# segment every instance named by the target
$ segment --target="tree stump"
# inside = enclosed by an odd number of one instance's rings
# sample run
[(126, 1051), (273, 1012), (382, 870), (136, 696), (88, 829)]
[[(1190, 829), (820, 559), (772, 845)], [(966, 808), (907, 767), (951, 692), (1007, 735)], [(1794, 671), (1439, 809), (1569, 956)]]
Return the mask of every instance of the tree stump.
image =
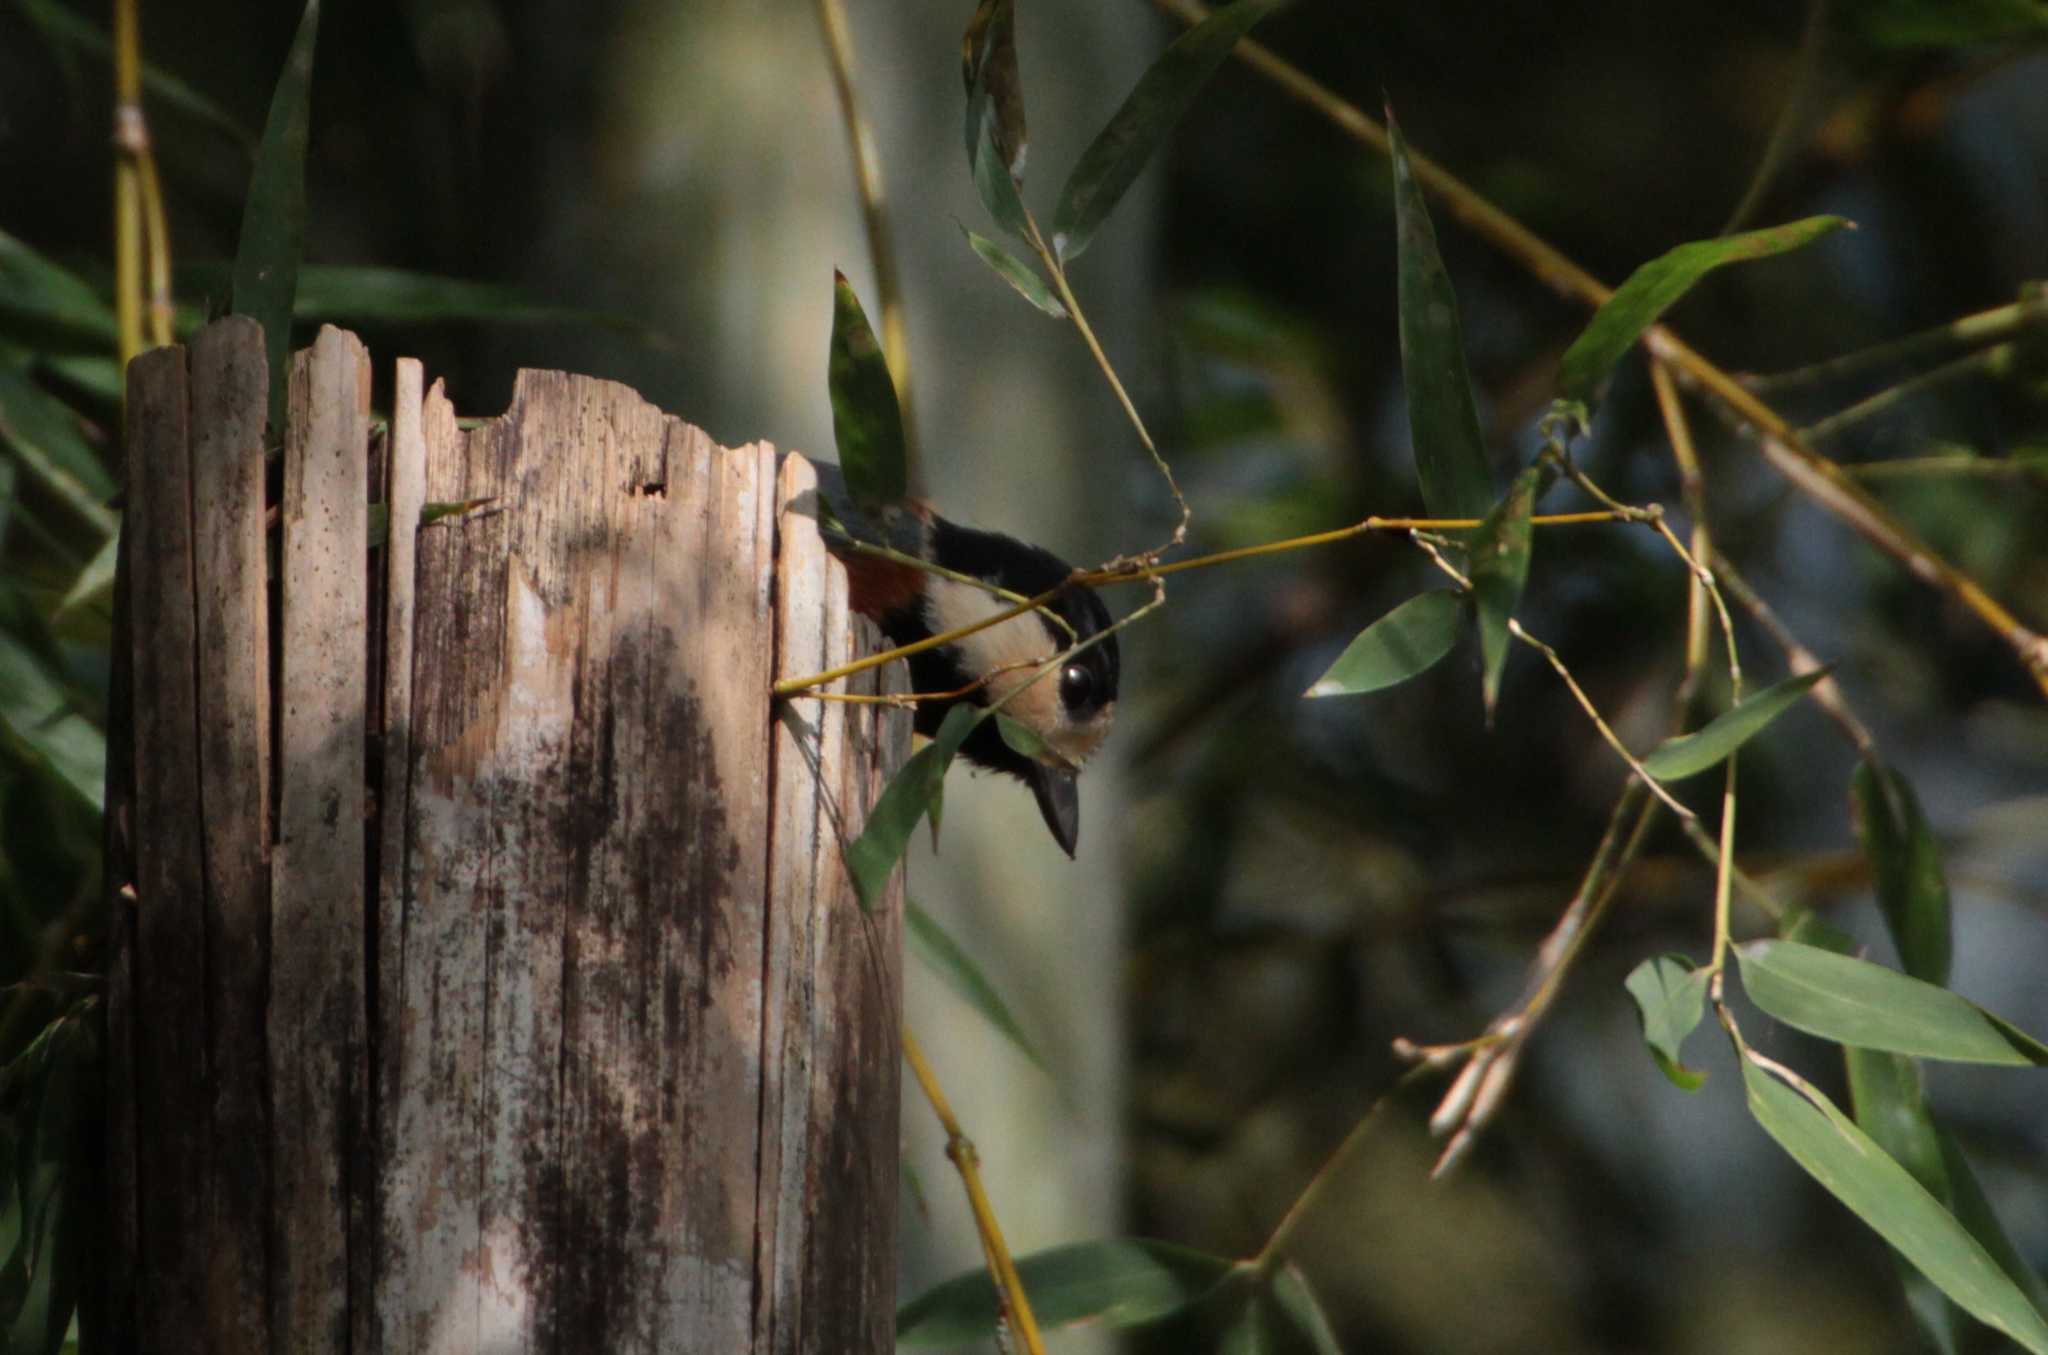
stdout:
[(900, 897), (861, 913), (839, 857), (909, 740), (901, 710), (810, 701), (771, 706), (771, 683), (843, 662), (877, 639), (846, 607), (844, 573), (819, 541), (809, 465), (759, 444), (728, 450), (617, 384), (523, 371), (507, 414), (465, 431), (415, 361), (399, 360), (388, 434), (371, 437), (369, 358), (355, 337), (330, 328), (294, 360), (272, 564), (266, 564), (263, 347), (254, 323), (230, 317), (132, 367), (116, 690), (132, 692), (132, 741), (110, 755), (109, 879), (113, 892), (110, 1330), (116, 1349), (140, 1351), (891, 1351), (896, 1247)]

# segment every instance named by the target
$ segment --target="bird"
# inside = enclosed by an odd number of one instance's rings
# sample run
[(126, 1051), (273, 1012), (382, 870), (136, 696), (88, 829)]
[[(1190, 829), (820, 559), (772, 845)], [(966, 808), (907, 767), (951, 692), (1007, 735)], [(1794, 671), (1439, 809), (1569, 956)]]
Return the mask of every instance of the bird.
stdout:
[[(1077, 571), (1051, 551), (1003, 533), (962, 525), (939, 515), (927, 501), (913, 497), (865, 509), (856, 506), (837, 467), (818, 464), (822, 536), (847, 569), (849, 606), (875, 623), (894, 646), (906, 646), (970, 624), (1013, 607), (1013, 602), (972, 583), (853, 548), (854, 542), (877, 545), (1025, 598), (1061, 588), (1045, 605), (958, 640), (909, 655), (911, 691), (928, 697), (915, 703), (914, 729), (930, 738), (955, 705), (987, 706), (1008, 697), (1001, 711), (1036, 735), (1044, 753), (1028, 756), (1005, 740), (995, 720), (983, 720), (960, 746), (960, 754), (980, 768), (1014, 777), (1028, 786), (1056, 843), (1072, 859), (1078, 843), (1079, 769), (1103, 743), (1115, 718), (1121, 661), (1108, 609), (1091, 587), (1066, 583)], [(1057, 655), (1098, 636), (1102, 637), (1035, 681), (1033, 676)]]

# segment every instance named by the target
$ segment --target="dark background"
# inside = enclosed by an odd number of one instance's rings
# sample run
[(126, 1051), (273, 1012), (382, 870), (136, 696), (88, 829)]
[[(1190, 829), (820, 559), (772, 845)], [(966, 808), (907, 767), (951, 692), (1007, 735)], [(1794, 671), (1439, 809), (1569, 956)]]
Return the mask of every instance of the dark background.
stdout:
[[(1494, 727), (1480, 717), (1476, 645), (1401, 689), (1349, 702), (1297, 699), (1359, 627), (1432, 581), (1416, 551), (1385, 537), (1177, 578), (1167, 610), (1125, 636), (1128, 694), (1104, 766), (1089, 772), (1082, 861), (1057, 860), (1015, 788), (969, 782), (939, 858), (913, 862), (913, 890), (986, 963), (1055, 1068), (1047, 1080), (916, 973), (910, 1006), (997, 1177), (996, 1204), (1024, 1249), (1110, 1232), (1146, 1233), (1233, 1255), (1254, 1250), (1338, 1138), (1398, 1072), (1389, 1041), (1467, 1038), (1504, 1006), (1596, 843), (1622, 774), (1552, 673), (1526, 650), (1511, 654)], [(618, 378), (726, 441), (829, 448), (823, 362), (831, 268), (845, 267), (875, 309), (839, 121), (811, 8), (417, 1), (332, 5), (323, 17), (313, 101), (307, 258), (517, 284), (537, 301), (635, 319), (661, 339), (598, 323), (359, 325), (378, 360), (417, 354), (470, 414), (502, 409), (517, 367), (560, 367)], [(1412, 143), (1610, 284), (1670, 246), (1721, 231), (1796, 90), (1793, 146), (1749, 226), (1834, 211), (1860, 226), (1793, 255), (1716, 275), (1672, 316), (1687, 341), (1733, 371), (1793, 367), (2008, 302), (2048, 269), (2048, 56), (2021, 39), (1957, 47), (1879, 42), (1905, 4), (1833, 4), (1813, 78), (1797, 79), (1804, 8), (1771, 3), (1300, 4), (1268, 21), (1261, 39), (1369, 112), (1391, 97)], [(1737, 1071), (1711, 1031), (1687, 1051), (1712, 1076), (1693, 1097), (1664, 1084), (1642, 1049), (1620, 979), (1646, 954), (1707, 955), (1712, 877), (1667, 826), (1529, 1053), (1506, 1114), (1453, 1180), (1428, 1183), (1427, 1089), (1404, 1100), (1304, 1233), (1298, 1254), (1351, 1350), (1902, 1351), (1919, 1348), (1884, 1246), (1780, 1156), (1741, 1111)], [(1077, 289), (1194, 503), (1197, 548), (1243, 545), (1418, 509), (1401, 391), (1387, 164), (1241, 67), (1227, 66), (1074, 275)], [(1696, 407), (1718, 543), (1824, 659), (1944, 836), (1957, 909), (1956, 988), (2038, 1032), (2048, 1028), (2048, 710), (2007, 646), (1815, 507)], [(981, 272), (954, 223), (986, 228), (959, 151), (958, 38), (970, 5), (853, 6), (859, 74), (899, 227), (928, 481), (945, 509), (1092, 561), (1163, 538), (1170, 506), (1077, 340)], [(1650, 533), (1611, 526), (1540, 532), (1522, 620), (1556, 647), (1634, 747), (1659, 738), (1682, 660), (1684, 574)], [(96, 277), (111, 271), (107, 68), (0, 0), (0, 228)], [(1742, 759), (1743, 861), (1888, 957), (1846, 816), (1853, 749), (1805, 708)], [(1499, 481), (1533, 453), (1559, 356), (1586, 316), (1438, 213)], [(1020, 21), (1037, 208), (1174, 26), (1134, 1), (1025, 6)], [(1876, 480), (1882, 499), (2034, 627), (2048, 626), (2048, 487), (2039, 471)], [(2048, 1263), (2042, 1075), (1933, 1068), (1929, 1083), (2024, 1256)], [(1850, 464), (1960, 449), (2021, 460), (2048, 441), (2037, 357), (2023, 348), (2009, 374), (1953, 382), (1829, 444)], [(298, 15), (292, 5), (146, 4), (145, 55), (256, 131)], [(232, 257), (249, 163), (246, 143), (157, 103), (151, 118), (179, 263)], [(1621, 367), (1580, 461), (1611, 493), (1678, 510), (1678, 486), (1639, 358)], [(906, 1295), (977, 1260), (952, 1183), (915, 1106)], [(18, 937), (33, 937), (81, 888), (20, 780), (5, 804)], [(1748, 1013), (1753, 1038), (1843, 1096), (1831, 1052)], [(1773, 399), (1796, 421), (1817, 418), (1911, 369)], [(45, 579), (55, 547), (17, 532), (3, 557), (14, 577)], [(1749, 625), (1737, 629), (1752, 680), (1783, 676), (1782, 655)], [(97, 672), (90, 624), (66, 639), (84, 683)], [(1184, 1328), (1139, 1343), (1186, 1350)]]

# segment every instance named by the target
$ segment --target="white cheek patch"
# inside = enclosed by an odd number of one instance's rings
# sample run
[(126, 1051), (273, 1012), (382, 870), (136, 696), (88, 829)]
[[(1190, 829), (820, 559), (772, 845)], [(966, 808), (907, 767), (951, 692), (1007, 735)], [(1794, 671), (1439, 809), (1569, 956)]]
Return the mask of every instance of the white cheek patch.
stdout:
[[(1067, 645), (1053, 641), (1042, 618), (1028, 612), (959, 641), (963, 666), (972, 674), (997, 674), (985, 686), (989, 703), (1001, 699), (1025, 684), (1031, 684), (1004, 707), (1005, 713), (1036, 731), (1062, 760), (1078, 767), (1100, 746), (1110, 727), (1114, 702), (1081, 723), (1069, 718), (1059, 699), (1058, 673), (1052, 672), (1031, 683), (1033, 674)], [(934, 634), (970, 625), (1008, 609), (1012, 604), (973, 586), (934, 577), (926, 589), (929, 620)]]

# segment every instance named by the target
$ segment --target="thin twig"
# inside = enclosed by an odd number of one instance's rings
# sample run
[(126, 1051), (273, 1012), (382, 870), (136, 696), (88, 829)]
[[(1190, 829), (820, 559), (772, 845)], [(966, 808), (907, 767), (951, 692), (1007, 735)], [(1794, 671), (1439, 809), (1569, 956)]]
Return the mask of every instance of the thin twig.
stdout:
[(1752, 218), (1789, 156), (1799, 132), (1817, 77), (1821, 55), (1829, 28), (1827, 0), (1810, 0), (1800, 43), (1797, 66), (1752, 180), (1721, 232), (1724, 236), (1737, 232)]
[(961, 1128), (911, 1028), (905, 1023), (902, 1028), (902, 1042), (906, 1060), (947, 1136), (946, 1153), (962, 1179), (983, 1249), (1010, 1321), (1030, 1355), (1043, 1355), (1043, 1344), (1029, 1301), (980, 1177), (978, 1157), (974, 1145)]
[(146, 235), (142, 198), (140, 157), (148, 142), (143, 115), (138, 0), (114, 0), (112, 29), (114, 84), (113, 139), (115, 154), (115, 288), (120, 361), (123, 371), (144, 348), (143, 302)]
[(1996, 374), (2011, 361), (2014, 351), (2012, 343), (2002, 343), (1954, 359), (1877, 392), (1803, 428), (1801, 432), (1809, 443), (1816, 444), (1832, 440), (1856, 425), (1886, 413), (1913, 398), (1956, 381), (1980, 374)]
[(2002, 341), (2048, 321), (2048, 289), (2025, 295), (2020, 301), (1979, 312), (1893, 340), (1815, 363), (1775, 373), (1743, 376), (1743, 383), (1759, 396), (1805, 386), (1829, 383), (1876, 370), (1917, 360), (1953, 348)]
[[(1741, 573), (1724, 557), (1717, 562), (1717, 576), (1722, 586), (1780, 648), (1795, 675), (1811, 672), (1826, 666), (1803, 645)], [(1875, 753), (1874, 738), (1865, 724), (1855, 715), (1837, 681), (1830, 675), (1812, 687), (1811, 694), (1816, 703), (1836, 724), (1862, 755), (1869, 756)]]

